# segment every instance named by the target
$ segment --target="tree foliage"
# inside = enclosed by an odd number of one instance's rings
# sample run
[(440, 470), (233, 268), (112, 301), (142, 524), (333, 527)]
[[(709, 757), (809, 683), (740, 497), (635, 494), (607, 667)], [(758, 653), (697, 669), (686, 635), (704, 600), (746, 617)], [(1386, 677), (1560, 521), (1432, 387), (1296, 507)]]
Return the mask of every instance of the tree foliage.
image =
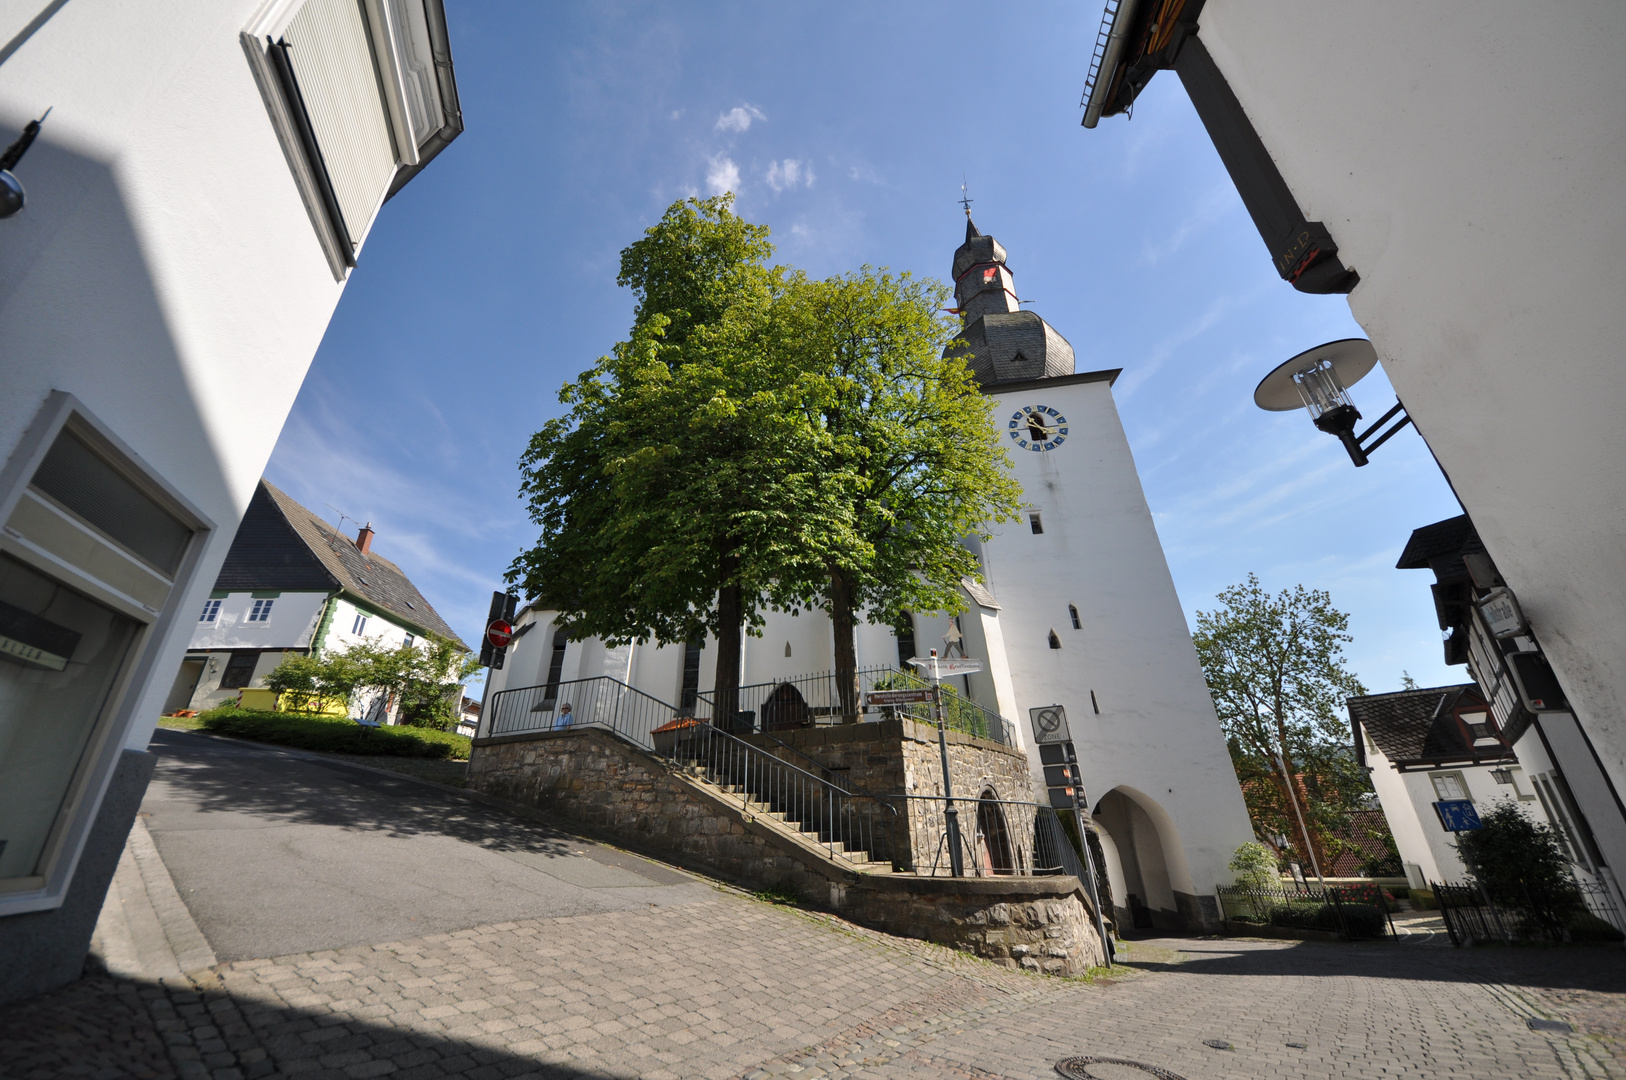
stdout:
[(1323, 867), (1347, 845), (1337, 837), (1371, 785), (1354, 757), (1351, 732), (1341, 713), (1345, 698), (1365, 694), (1365, 688), (1345, 666), (1342, 648), (1349, 641), (1347, 616), (1333, 607), (1329, 593), (1297, 586), (1271, 596), (1251, 573), (1245, 582), (1226, 589), (1216, 596), (1221, 605), (1212, 612), (1198, 612), (1194, 641), (1255, 829), (1262, 838), (1288, 837), (1287, 846), (1302, 852), (1304, 843), (1293, 801), (1303, 813), (1314, 864)]
[(992, 404), (979, 389), (962, 356), (950, 348), (959, 325), (941, 313), (950, 292), (941, 284), (865, 268), (857, 273), (816, 282), (798, 274), (789, 279), (773, 320), (779, 350), (798, 373), (806, 421), (816, 446), (817, 491), (822, 501), (816, 521), (802, 535), (806, 564), (794, 587), (799, 599), (828, 613), (835, 629), (835, 667), (845, 720), (857, 722), (854, 629), (860, 616), (893, 626), (905, 611), (958, 613), (965, 606), (959, 584), (963, 577), (981, 578), (978, 558), (963, 542), (968, 535), (988, 540), (987, 524), (1015, 519), (1022, 497), (991, 419)]
[(325, 712), (341, 706), (348, 709), (364, 700), (394, 709), (399, 723), (445, 731), (453, 725), (464, 683), (479, 669), (478, 660), (450, 641), (426, 637), (418, 642), (390, 648), (373, 641), (360, 642), (343, 651), (289, 657), (265, 677), (267, 686), (282, 696), (283, 707), (297, 711)]

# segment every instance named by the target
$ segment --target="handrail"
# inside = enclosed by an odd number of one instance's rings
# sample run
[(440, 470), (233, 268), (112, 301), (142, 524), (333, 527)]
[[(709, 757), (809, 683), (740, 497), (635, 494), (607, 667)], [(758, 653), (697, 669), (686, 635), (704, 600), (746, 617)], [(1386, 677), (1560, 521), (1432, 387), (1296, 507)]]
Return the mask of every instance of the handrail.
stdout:
[(840, 776), (836, 771), (768, 732), (753, 732), (753, 737), (764, 738), (789, 751), (805, 761), (816, 766), (829, 776), (827, 782), (841, 787), (851, 794), (877, 798), (881, 796), (854, 782), (848, 777)]

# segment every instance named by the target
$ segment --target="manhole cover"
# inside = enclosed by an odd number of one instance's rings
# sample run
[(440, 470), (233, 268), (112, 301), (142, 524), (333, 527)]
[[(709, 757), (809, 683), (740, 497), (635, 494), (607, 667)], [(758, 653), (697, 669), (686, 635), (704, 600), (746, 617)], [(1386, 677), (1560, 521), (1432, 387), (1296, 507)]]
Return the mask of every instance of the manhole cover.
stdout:
[(1548, 1031), (1560, 1033), (1569, 1033), (1573, 1030), (1570, 1024), (1561, 1021), (1531, 1018), (1526, 1022), (1531, 1030), (1540, 1031)]
[(1184, 1078), (1166, 1069), (1126, 1059), (1092, 1056), (1076, 1056), (1060, 1060), (1055, 1065), (1055, 1070), (1068, 1080), (1137, 1080), (1138, 1074), (1148, 1074), (1161, 1080), (1184, 1080)]

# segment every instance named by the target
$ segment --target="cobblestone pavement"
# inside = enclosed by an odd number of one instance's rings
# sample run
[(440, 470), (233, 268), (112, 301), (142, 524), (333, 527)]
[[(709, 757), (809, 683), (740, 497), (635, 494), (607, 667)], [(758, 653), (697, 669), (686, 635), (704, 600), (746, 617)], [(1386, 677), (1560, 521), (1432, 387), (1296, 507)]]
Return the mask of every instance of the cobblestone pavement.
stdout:
[[(1477, 950), (1200, 939), (1131, 944), (1132, 974), (1091, 984), (1012, 972), (941, 948), (863, 931), (836, 919), (766, 904), (720, 888), (713, 898), (689, 905), (517, 921), (393, 942), (219, 965), (187, 984), (98, 977), (13, 1008), (0, 1018), (0, 1077), (372, 1077), (742, 1077), (1054, 1077), (1054, 1061), (1074, 1053), (1133, 1059), (1188, 1077), (1626, 1077), (1626, 986), (1619, 949)], [(1531, 1030), (1530, 1019), (1570, 1020), (1574, 1035)], [(1101, 1080), (1149, 1074), (1096, 1065)]]

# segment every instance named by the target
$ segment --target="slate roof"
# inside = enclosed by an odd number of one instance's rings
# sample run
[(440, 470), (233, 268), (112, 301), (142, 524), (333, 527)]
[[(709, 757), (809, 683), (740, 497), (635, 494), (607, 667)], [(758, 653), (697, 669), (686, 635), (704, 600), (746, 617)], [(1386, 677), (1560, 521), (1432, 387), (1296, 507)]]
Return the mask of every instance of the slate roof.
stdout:
[(340, 591), (386, 612), (408, 627), (449, 640), (467, 648), (396, 564), (373, 552), (363, 554), (351, 539), (262, 478), (248, 507), (216, 582), (216, 591)]
[[(1512, 756), (1505, 747), (1475, 749), (1465, 738), (1452, 712), (1457, 706), (1477, 706), (1489, 711), (1476, 685), (1469, 683), (1350, 698), (1347, 702), (1352, 726), (1363, 730), (1384, 755), (1397, 765), (1452, 762), (1473, 763), (1499, 761)], [(1365, 744), (1356, 730), (1355, 743), (1357, 758), (1365, 765)]]
[(1414, 530), (1396, 565), (1398, 569), (1431, 569), (1437, 560), (1457, 558), (1466, 553), (1481, 553), (1485, 550), (1469, 517), (1464, 514)]
[(990, 313), (977, 318), (964, 328), (947, 349), (952, 352), (963, 341), (970, 351), (965, 360), (980, 384), (987, 386), (995, 383), (1071, 375), (1075, 373), (1075, 353), (1069, 342), (1034, 311), (1017, 311), (1008, 313)]

